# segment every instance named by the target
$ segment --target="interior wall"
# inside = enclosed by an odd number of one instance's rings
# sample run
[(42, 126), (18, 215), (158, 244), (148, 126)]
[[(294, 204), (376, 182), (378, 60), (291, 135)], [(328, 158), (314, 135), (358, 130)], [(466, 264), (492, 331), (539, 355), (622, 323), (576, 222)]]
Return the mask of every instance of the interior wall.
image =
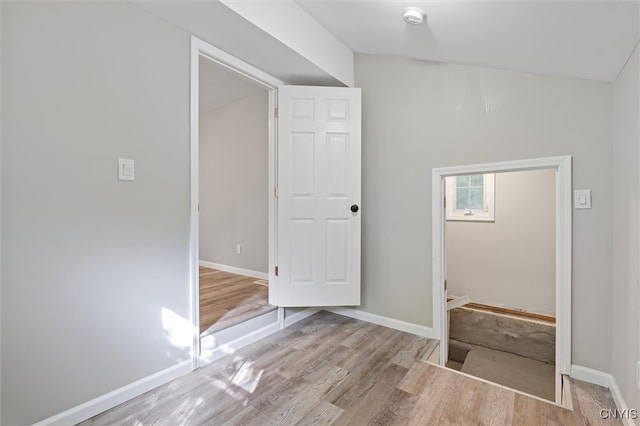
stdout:
[(611, 371), (629, 408), (640, 407), (640, 393), (635, 383), (636, 371), (636, 363), (640, 358), (640, 294), (639, 290), (640, 282), (640, 214), (639, 210), (640, 196), (640, 131), (639, 127), (640, 107), (640, 72), (638, 46), (614, 84), (613, 101), (613, 200), (612, 204), (613, 220), (613, 320), (611, 354)]
[[(31, 424), (190, 359), (191, 340), (189, 293), (189, 35), (127, 2), (2, 2), (2, 291), (2, 424)], [(118, 157), (135, 159), (135, 182), (117, 180)]]
[(555, 316), (555, 169), (497, 173), (495, 177), (495, 222), (446, 221), (446, 232), (447, 280), (449, 294), (453, 296), (468, 295), (472, 301), (492, 305), (518, 309), (541, 314)]
[[(266, 273), (268, 272), (268, 92), (258, 93), (200, 115), (200, 260)], [(242, 253), (237, 255), (236, 244), (242, 244)]]
[[(0, 98), (0, 272), (2, 270), (2, 225), (2, 180), (3, 173), (2, 170), (2, 139), (3, 141), (2, 132), (2, 102)], [(0, 313), (0, 424), (2, 421), (2, 388), (1, 384), (3, 380), (2, 377), (2, 341), (1, 337), (2, 323), (2, 316)], [(0, 54), (0, 95), (2, 92), (2, 55)], [(0, 309), (2, 305), (2, 273), (0, 273)], [(3, 2), (0, 0), (0, 26), (2, 22), (2, 16)], [(2, 44), (2, 32), (0, 28), (0, 52), (3, 50), (1, 48)]]
[(593, 209), (573, 211), (573, 290), (572, 335), (573, 363), (605, 371), (610, 368), (612, 298), (610, 288), (612, 270), (611, 191), (611, 84), (586, 80), (506, 71), (473, 66), (450, 65), (400, 58), (358, 54), (356, 58), (356, 86), (361, 87), (363, 96), (363, 195), (362, 199), (363, 241), (363, 302), (360, 310), (426, 326), (432, 326), (431, 172), (433, 168), (565, 155), (573, 155), (573, 188), (592, 190)]
[[(2, 314), (2, 424), (32, 423), (187, 359), (189, 351), (171, 344), (161, 319), (163, 307), (188, 319), (189, 67), (189, 35), (125, 2), (64, 3), (2, 2), (2, 48), (2, 213)], [(620, 352), (611, 345), (612, 212), (611, 85), (591, 81), (384, 57), (356, 55), (356, 86), (363, 87), (363, 310), (423, 325), (431, 326), (431, 168), (567, 154), (574, 155), (574, 188), (592, 188), (594, 209), (574, 212), (573, 363), (607, 371)], [(136, 159), (136, 182), (115, 181), (117, 157)]]

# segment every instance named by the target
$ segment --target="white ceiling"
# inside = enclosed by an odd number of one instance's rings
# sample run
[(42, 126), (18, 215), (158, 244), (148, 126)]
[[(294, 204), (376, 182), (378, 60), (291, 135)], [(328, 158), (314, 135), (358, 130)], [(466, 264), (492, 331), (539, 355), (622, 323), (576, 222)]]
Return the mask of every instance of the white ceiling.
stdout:
[(200, 74), (200, 86), (199, 101), (200, 113), (208, 112), (241, 99), (258, 93), (265, 90), (251, 81), (231, 72), (209, 60), (201, 57), (199, 70)]
[[(360, 0), (296, 0), (310, 15), (351, 49), (360, 53), (401, 56), (432, 61), (485, 66), (520, 71), (611, 81), (615, 79), (638, 41), (639, 35), (640, 13), (640, 1), (592, 1), (588, 0), (558, 1), (532, 1), (516, 0), (506, 1), (466, 0), (430, 1)], [(420, 26), (407, 25), (401, 18), (407, 6), (421, 7), (427, 14), (426, 23)]]
[[(585, 78), (613, 82), (640, 38), (640, 0), (608, 0), (604, 1), (582, 0), (428, 0), (405, 1), (397, 0), (294, 0), (324, 27), (355, 52), (399, 56), (432, 61), (475, 65), (529, 72)], [(336, 78), (216, 0), (131, 0), (142, 8), (289, 84), (326, 85), (342, 85)], [(402, 21), (402, 13), (407, 6), (421, 6), (427, 13), (426, 23), (421, 26), (409, 26)], [(236, 0), (270, 2), (286, 0)]]

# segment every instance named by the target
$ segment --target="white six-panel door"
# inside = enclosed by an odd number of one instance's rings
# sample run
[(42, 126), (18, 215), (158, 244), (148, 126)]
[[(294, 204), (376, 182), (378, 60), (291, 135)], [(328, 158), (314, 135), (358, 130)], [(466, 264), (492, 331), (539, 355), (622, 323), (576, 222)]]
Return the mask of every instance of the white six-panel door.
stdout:
[(280, 306), (352, 306), (360, 304), (361, 164), (361, 104), (360, 89), (327, 87), (281, 86), (278, 90), (278, 139), (277, 258), (278, 270), (276, 303)]

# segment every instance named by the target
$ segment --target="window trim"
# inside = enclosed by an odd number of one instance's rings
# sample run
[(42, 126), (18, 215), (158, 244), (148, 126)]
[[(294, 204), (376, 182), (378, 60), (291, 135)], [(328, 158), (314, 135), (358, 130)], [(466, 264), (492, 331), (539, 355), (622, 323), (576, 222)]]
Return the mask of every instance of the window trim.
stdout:
[(456, 177), (466, 175), (446, 176), (446, 220), (451, 221), (470, 221), (495, 222), (495, 173), (483, 173), (483, 202), (484, 208), (481, 210), (459, 210), (455, 209), (456, 203)]

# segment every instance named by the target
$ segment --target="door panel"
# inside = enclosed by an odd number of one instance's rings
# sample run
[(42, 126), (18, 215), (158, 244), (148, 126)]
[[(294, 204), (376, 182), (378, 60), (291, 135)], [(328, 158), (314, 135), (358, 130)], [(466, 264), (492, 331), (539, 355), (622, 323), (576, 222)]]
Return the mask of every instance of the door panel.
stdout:
[[(278, 273), (276, 302), (280, 306), (351, 306), (360, 304), (360, 252), (361, 134), (360, 89), (294, 86), (283, 86), (278, 89)], [(352, 212), (351, 205), (359, 206), (356, 212)]]
[(343, 219), (328, 219), (326, 227), (326, 250), (327, 254), (326, 261), (326, 273), (327, 283), (344, 284), (348, 282), (348, 267), (347, 263), (348, 255), (348, 221)]
[(314, 198), (315, 177), (314, 176), (315, 152), (315, 135), (312, 133), (301, 133), (297, 132), (291, 134), (292, 142), (292, 159), (291, 163), (292, 167), (292, 175), (288, 177), (292, 180), (293, 189), (291, 196), (297, 199)]

